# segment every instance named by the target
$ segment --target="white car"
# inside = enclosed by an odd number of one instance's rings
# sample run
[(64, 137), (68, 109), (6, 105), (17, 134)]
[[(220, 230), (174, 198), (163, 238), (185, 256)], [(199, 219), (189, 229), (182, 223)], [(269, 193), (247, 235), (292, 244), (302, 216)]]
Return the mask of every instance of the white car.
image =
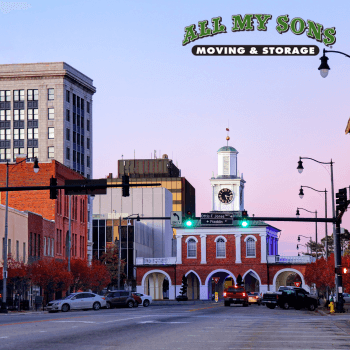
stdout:
[(70, 310), (79, 309), (91, 309), (98, 310), (102, 307), (106, 307), (106, 302), (105, 297), (100, 296), (96, 294), (88, 292), (82, 292), (78, 293), (73, 293), (62, 299), (58, 300), (51, 301), (47, 304), (46, 309), (50, 312), (54, 312), (59, 311), (66, 312)]
[(147, 307), (151, 304), (152, 300), (152, 297), (151, 296), (140, 293), (132, 293), (140, 297), (142, 301), (142, 305), (145, 307)]

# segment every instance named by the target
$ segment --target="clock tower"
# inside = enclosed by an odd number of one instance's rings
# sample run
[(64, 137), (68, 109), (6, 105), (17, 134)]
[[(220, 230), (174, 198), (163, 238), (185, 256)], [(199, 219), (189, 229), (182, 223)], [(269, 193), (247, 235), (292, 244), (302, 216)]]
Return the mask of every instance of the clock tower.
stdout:
[[(239, 176), (237, 168), (237, 159), (238, 151), (229, 145), (222, 147), (217, 151), (218, 157), (218, 176), (210, 179), (212, 190), (212, 211), (239, 211), (244, 210), (244, 184), (243, 173)], [(226, 140), (230, 140), (228, 136)]]

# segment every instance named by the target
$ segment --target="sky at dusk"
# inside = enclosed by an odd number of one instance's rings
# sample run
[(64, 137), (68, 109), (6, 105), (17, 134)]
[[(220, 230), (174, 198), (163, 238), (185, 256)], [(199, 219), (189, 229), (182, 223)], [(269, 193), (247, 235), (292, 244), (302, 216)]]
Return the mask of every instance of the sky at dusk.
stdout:
[[(135, 158), (150, 158), (156, 149), (157, 156), (168, 154), (196, 190), (196, 214), (211, 211), (211, 188), (209, 180), (217, 171), (217, 150), (226, 144), (226, 126), (230, 128), (230, 145), (238, 150), (238, 169), (245, 177), (245, 208), (250, 215), (294, 217), (298, 206), (318, 213), (318, 217), (324, 216), (324, 194), (305, 189), (305, 197), (301, 200), (298, 195), (300, 185), (328, 191), (328, 215), (331, 215), (331, 194), (330, 168), (308, 160), (304, 161), (304, 172), (300, 175), (296, 169), (299, 156), (310, 157), (325, 162), (334, 161), (335, 191), (350, 185), (350, 135), (345, 135), (345, 128), (350, 115), (350, 58), (336, 53), (328, 53), (330, 70), (328, 78), (321, 78), (318, 69), (321, 53), (325, 45), (307, 37), (306, 33), (297, 36), (290, 31), (280, 35), (276, 30), (276, 17), (288, 14), (290, 19), (296, 17), (322, 24), (324, 28), (336, 27), (336, 43), (329, 49), (350, 53), (349, 1), (241, 1), (113, 1), (30, 1), (19, 4), (0, 2), (0, 13), (2, 30), (0, 60), (1, 64), (64, 61), (93, 79), (97, 91), (94, 97), (93, 111), (94, 153), (94, 178), (104, 177), (109, 173), (118, 174), (117, 162), (123, 154), (124, 159)], [(199, 57), (192, 54), (192, 45), (317, 45), (321, 51), (318, 56)], [(315, 223), (270, 223), (282, 230), (279, 247), (282, 255), (297, 255), (296, 247), (298, 234), (315, 237)], [(185, 26), (221, 16), (227, 32), (182, 46)], [(232, 32), (232, 14), (271, 14), (272, 18), (267, 25), (267, 31)], [(345, 213), (342, 227), (350, 229), (350, 213)], [(325, 237), (325, 224), (318, 224), (319, 237)], [(309, 217), (314, 216), (302, 210), (302, 216)]]

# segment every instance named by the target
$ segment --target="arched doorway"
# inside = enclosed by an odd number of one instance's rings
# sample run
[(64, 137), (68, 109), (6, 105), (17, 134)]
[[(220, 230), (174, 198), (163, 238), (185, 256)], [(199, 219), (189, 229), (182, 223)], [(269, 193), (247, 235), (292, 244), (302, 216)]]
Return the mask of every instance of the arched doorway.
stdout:
[(249, 292), (260, 292), (260, 279), (258, 275), (252, 270), (249, 270), (243, 277), (244, 286), (246, 291)]
[(192, 271), (191, 271), (186, 274), (188, 286), (187, 289), (187, 296), (189, 300), (196, 300), (200, 298), (200, 281), (198, 275), (196, 274)]
[(305, 283), (303, 275), (298, 270), (290, 268), (288, 269), (289, 268), (278, 271), (275, 275), (273, 280), (273, 284), (274, 286), (276, 291), (278, 290), (280, 286), (295, 286), (294, 282), (301, 282), (300, 288), (301, 287), (305, 289), (305, 290), (310, 291), (310, 288)]
[(142, 284), (143, 286), (143, 293), (149, 295), (156, 300), (169, 299), (169, 292), (172, 287), (170, 278), (168, 274), (163, 271), (159, 270), (154, 270), (147, 273), (143, 278)]
[[(206, 280), (206, 285), (208, 289), (208, 298), (209, 300), (214, 298), (215, 294), (215, 292), (218, 292), (219, 299), (223, 299), (223, 293), (224, 289), (231, 285), (235, 285), (236, 283), (236, 279), (233, 274), (229, 271), (225, 270), (216, 270), (209, 274)], [(216, 278), (218, 278), (218, 279), (217, 283), (215, 282)]]

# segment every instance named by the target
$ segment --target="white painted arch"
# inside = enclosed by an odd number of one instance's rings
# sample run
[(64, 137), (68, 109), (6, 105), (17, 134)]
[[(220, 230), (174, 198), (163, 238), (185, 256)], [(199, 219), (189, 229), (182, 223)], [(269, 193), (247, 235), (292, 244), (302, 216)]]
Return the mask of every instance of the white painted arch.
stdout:
[(196, 241), (196, 243), (198, 243), (198, 239), (194, 236), (191, 236), (187, 237), (187, 239), (185, 241), (186, 244), (190, 239), (192, 239)]
[(230, 275), (228, 276), (233, 278), (235, 285), (236, 283), (236, 279), (234, 275), (229, 271), (225, 269), (217, 269), (213, 271), (207, 276), (205, 283), (205, 286), (208, 286), (208, 282), (212, 275), (218, 272), (224, 272), (228, 274), (228, 275)]
[(142, 288), (143, 287), (145, 283), (145, 281), (148, 275), (152, 274), (153, 273), (160, 273), (165, 275), (168, 279), (169, 283), (169, 287), (173, 285), (172, 284), (170, 276), (165, 271), (156, 269), (154, 270), (149, 271), (143, 276), (141, 284)]
[(227, 242), (227, 239), (223, 236), (217, 236), (214, 241), (215, 242), (219, 241), (218, 240), (219, 238), (220, 240), (220, 238), (224, 240), (224, 242)]
[(192, 273), (197, 276), (198, 279), (200, 283), (201, 286), (202, 284), (201, 280), (199, 276), (194, 270), (191, 270), (189, 271), (185, 274), (186, 278), (190, 273)]
[(273, 279), (273, 286), (276, 291), (276, 281), (278, 277), (281, 273), (286, 272), (297, 273), (300, 277), (302, 281), (302, 289), (303, 287), (306, 291), (310, 292), (310, 287), (307, 285), (306, 284), (303, 276), (301, 272), (295, 269), (291, 268), (284, 268), (286, 269), (282, 269), (277, 272), (276, 273)]
[(253, 235), (249, 235), (245, 237), (244, 242), (247, 242), (248, 239), (251, 238), (256, 242), (257, 242), (257, 238)]
[(246, 272), (243, 276), (242, 279), (243, 281), (247, 274), (249, 274), (251, 272), (255, 273), (254, 274), (254, 276), (256, 276), (259, 282), (259, 288), (261, 285), (261, 281), (260, 277), (254, 270), (250, 269), (247, 271)]

